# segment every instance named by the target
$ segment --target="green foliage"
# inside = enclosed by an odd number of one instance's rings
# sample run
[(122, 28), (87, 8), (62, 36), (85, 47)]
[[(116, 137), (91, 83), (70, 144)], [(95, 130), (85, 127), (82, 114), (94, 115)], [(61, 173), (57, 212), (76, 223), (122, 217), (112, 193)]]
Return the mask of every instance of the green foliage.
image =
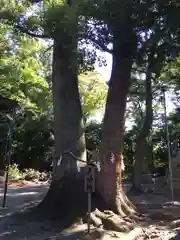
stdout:
[(86, 142), (86, 146), (88, 150), (92, 151), (93, 150), (99, 150), (101, 141), (102, 141), (101, 137), (102, 133), (102, 124), (99, 124), (95, 122), (89, 122), (91, 123), (87, 124), (85, 131)]
[(101, 111), (104, 108), (106, 99), (107, 91), (107, 85), (100, 75), (96, 72), (89, 72), (89, 73), (81, 75), (80, 74), (79, 81), (79, 90), (80, 92), (82, 105), (84, 118), (84, 119), (86, 123), (89, 118), (89, 117), (94, 115), (97, 111)]
[[(52, 113), (48, 110), (52, 108), (51, 93), (47, 80), (50, 73), (49, 56), (46, 51), (47, 46), (36, 40), (15, 34), (11, 28), (5, 24), (1, 24), (0, 37), (1, 41), (0, 50), (1, 55), (0, 62), (0, 82), (1, 84), (0, 95), (16, 100), (19, 104), (21, 108), (17, 113), (15, 121), (16, 123), (15, 128), (13, 148), (14, 150), (14, 158), (21, 167), (28, 165), (34, 165), (33, 161), (43, 158), (47, 155), (52, 147), (52, 140), (49, 141), (49, 137), (52, 130), (51, 126), (52, 120)], [(29, 155), (34, 160), (29, 164)], [(7, 134), (7, 129), (3, 127), (5, 134)], [(1, 131), (1, 138), (4, 137), (3, 131)]]
[(13, 180), (17, 180), (21, 178), (21, 175), (18, 164), (13, 164), (9, 166), (9, 177), (12, 181), (13, 178)]
[[(50, 170), (50, 166), (54, 152), (53, 119), (51, 91), (50, 87), (51, 85), (51, 51), (47, 51), (49, 44), (25, 36), (21, 36), (15, 33), (12, 28), (5, 24), (1, 24), (0, 37), (1, 40), (0, 49), (1, 56), (0, 61), (0, 82), (1, 84), (0, 95), (17, 100), (21, 108), (16, 114), (15, 123), (13, 147), (13, 158), (14, 162), (18, 163), (20, 168), (32, 167), (41, 170), (45, 169)], [(107, 86), (101, 77), (95, 72), (91, 73), (80, 75), (80, 86), (79, 86), (81, 94), (85, 121), (97, 111), (103, 108), (105, 101)], [(1, 130), (1, 138), (7, 135), (7, 130), (4, 126)]]
[(36, 170), (31, 168), (25, 169), (22, 172), (20, 169), (18, 165), (16, 164), (11, 164), (9, 167), (9, 176), (10, 180), (18, 180), (35, 181), (47, 181), (51, 179), (51, 172), (40, 172)]
[(23, 168), (28, 167), (32, 167), (42, 171), (43, 169), (50, 170), (49, 166), (51, 162), (54, 151), (54, 139), (52, 131), (52, 122), (47, 115), (38, 118), (34, 118), (30, 113), (29, 117), (27, 112), (26, 117), (20, 116), (17, 117), (15, 130), (13, 146), (14, 152), (14, 161), (19, 163), (20, 167)]
[(172, 140), (176, 138), (180, 140), (180, 109), (178, 108), (170, 114), (169, 119), (169, 126), (170, 136)]
[[(99, 49), (112, 52), (108, 49), (109, 43), (113, 43), (114, 39), (113, 33), (120, 33), (121, 37), (119, 44), (127, 39), (128, 34), (132, 30), (136, 35), (138, 42), (138, 46), (134, 58), (138, 67), (146, 70), (147, 58), (153, 45), (156, 47), (153, 73), (156, 80), (154, 83), (154, 88), (159, 87), (163, 81), (159, 81), (158, 77), (163, 75), (170, 76), (172, 80), (175, 74), (176, 81), (172, 82), (177, 86), (178, 68), (178, 63), (170, 62), (175, 59), (179, 52), (179, 17), (178, 13), (179, 9), (178, 1), (163, 0), (151, 1), (121, 1), (117, 0), (97, 1), (92, 0), (84, 1), (73, 1), (73, 6), (69, 7), (65, 1), (58, 0), (44, 1), (43, 5), (39, 4), (34, 5), (31, 1), (2, 1), (1, 5), (0, 17), (6, 24), (1, 25), (0, 36), (0, 75), (1, 87), (0, 94), (15, 99), (20, 103), (22, 110), (17, 117), (17, 125), (15, 131), (15, 143), (14, 147), (18, 161), (29, 163), (36, 162), (40, 159), (44, 159), (46, 154), (52, 151), (53, 145), (53, 141), (51, 141), (50, 132), (52, 133), (52, 119), (48, 111), (52, 108), (51, 95), (49, 84), (46, 80), (50, 78), (49, 61), (44, 53), (46, 47), (38, 41), (13, 32), (14, 28), (19, 33), (25, 33), (35, 37), (52, 38), (58, 37), (65, 48), (69, 43), (66, 39), (71, 40), (71, 34), (69, 34), (78, 21), (78, 38), (79, 42), (85, 39), (92, 43)], [(85, 121), (98, 110), (100, 111), (105, 103), (107, 88), (106, 84), (98, 77), (96, 73), (91, 74), (81, 75), (79, 86)], [(138, 98), (131, 98), (131, 101), (136, 102), (129, 111), (132, 117), (136, 116), (136, 128), (131, 136), (125, 137), (125, 161), (131, 165), (134, 148), (134, 143), (127, 138), (135, 137), (141, 125), (142, 111), (142, 107), (144, 99), (144, 95), (139, 95)], [(97, 56), (92, 50), (92, 54), (84, 48), (79, 46), (78, 58), (79, 72), (93, 69), (93, 64)], [(101, 140), (99, 125), (91, 128), (88, 125), (87, 134), (87, 138), (90, 143), (90, 148), (96, 148)], [(136, 81), (134, 89), (138, 90)], [(165, 69), (166, 65), (170, 70)]]
[[(132, 129), (134, 130), (127, 131), (125, 132), (124, 141), (124, 154), (123, 152), (125, 165), (126, 167), (125, 169), (126, 179), (128, 174), (132, 172), (133, 164), (133, 159), (135, 148), (135, 146), (136, 130)], [(100, 149), (100, 145), (102, 141), (102, 124), (99, 124), (95, 122), (91, 122), (86, 126), (85, 133), (86, 139), (86, 143), (87, 149), (91, 151)]]
[(11, 98), (17, 101), (23, 109), (24, 108), (30, 109), (37, 114), (41, 114), (42, 112), (47, 111), (50, 106), (51, 93), (49, 89), (49, 86), (45, 78), (47, 73), (45, 68), (48, 66), (43, 66), (41, 60), (41, 52), (45, 51), (45, 47), (38, 41), (33, 39), (16, 36), (13, 32), (11, 28), (10, 30), (6, 25), (1, 25), (3, 26), (1, 34), (1, 37), (6, 43), (5, 47), (0, 48), (1, 55), (0, 62), (0, 79), (1, 85), (0, 94), (5, 97)]
[(168, 90), (171, 90), (174, 94), (175, 95), (173, 100), (174, 104), (178, 107), (180, 104), (180, 59), (178, 56), (178, 58), (166, 64), (164, 68), (163, 69), (161, 76), (161, 80), (165, 86), (166, 86)]
[[(162, 121), (161, 124), (155, 132), (154, 131), (153, 138), (154, 152), (153, 152), (155, 164), (157, 166), (167, 165), (168, 163), (168, 152), (166, 138), (166, 134), (164, 126), (164, 122), (162, 127)], [(180, 148), (180, 126), (179, 109), (174, 110), (176, 111), (171, 112), (168, 118), (168, 122), (169, 134), (170, 139), (171, 155), (172, 157), (176, 156), (177, 152)]]

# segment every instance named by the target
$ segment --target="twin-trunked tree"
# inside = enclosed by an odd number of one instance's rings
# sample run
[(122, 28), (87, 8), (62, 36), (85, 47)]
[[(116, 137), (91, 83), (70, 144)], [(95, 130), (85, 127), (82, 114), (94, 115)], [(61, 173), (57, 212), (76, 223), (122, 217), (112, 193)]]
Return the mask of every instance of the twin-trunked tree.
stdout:
[[(72, 152), (76, 157), (86, 161), (85, 141), (84, 137), (83, 118), (78, 89), (77, 66), (77, 52), (78, 40), (81, 38), (87, 39), (103, 50), (112, 53), (113, 59), (112, 71), (106, 105), (103, 128), (102, 144), (99, 157), (101, 162), (101, 171), (97, 173), (97, 190), (111, 209), (123, 216), (127, 214), (131, 215), (135, 213), (134, 208), (122, 190), (121, 179), (121, 169), (123, 146), (124, 127), (127, 95), (131, 84), (131, 75), (132, 67), (137, 55), (138, 50), (141, 46), (140, 41), (144, 32), (148, 32), (155, 23), (156, 19), (162, 19), (166, 15), (166, 11), (158, 13), (159, 3), (168, 11), (169, 1), (154, 1), (151, 3), (148, 1), (127, 1), (110, 0), (97, 2), (92, 0), (82, 1), (83, 0), (71, 1), (42, 1), (25, 1), (24, 6), (31, 8), (33, 3), (37, 3), (33, 16), (22, 18), (22, 13), (26, 14), (25, 7), (20, 3), (15, 6), (11, 6), (12, 3), (4, 7), (0, 13), (0, 17), (14, 25), (15, 29), (35, 37), (50, 38), (54, 40), (53, 49), (52, 85), (54, 112), (54, 124), (56, 144), (56, 154), (58, 158), (54, 160), (54, 168), (53, 179), (48, 194), (40, 205), (40, 208), (47, 207), (63, 214), (72, 214), (74, 209), (78, 210), (79, 214), (84, 214), (86, 210), (86, 196), (84, 192), (84, 168), (85, 164), (72, 158), (70, 154), (65, 154), (62, 159), (61, 166), (57, 164), (60, 157), (65, 152)], [(111, 51), (107, 47), (110, 42), (114, 45)], [(109, 160), (112, 152), (115, 157), (114, 161)], [(94, 25), (95, 30), (91, 33), (92, 25)], [(13, 7), (16, 11), (12, 12)]]

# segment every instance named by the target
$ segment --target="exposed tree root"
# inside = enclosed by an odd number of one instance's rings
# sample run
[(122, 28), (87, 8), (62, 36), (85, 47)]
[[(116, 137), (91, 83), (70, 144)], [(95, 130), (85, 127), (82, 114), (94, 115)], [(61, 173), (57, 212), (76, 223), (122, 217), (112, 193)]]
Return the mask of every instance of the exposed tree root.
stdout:
[[(63, 185), (60, 191), (61, 195), (53, 195), (56, 198), (52, 198), (52, 190), (54, 190), (50, 188), (49, 196), (47, 195), (42, 203), (37, 207), (38, 211), (41, 211), (41, 215), (50, 219), (51, 217), (62, 220), (62, 227), (68, 227), (73, 224), (79, 219), (83, 219), (83, 222), (87, 222), (87, 195), (84, 190), (79, 182), (78, 186), (83, 190), (81, 192), (78, 187), (74, 185), (74, 188), (63, 188), (69, 185)], [(90, 215), (90, 220), (92, 225), (99, 228), (103, 228), (106, 230), (121, 232), (127, 232), (132, 230), (136, 224), (139, 219), (134, 206), (123, 193), (124, 196), (121, 198), (122, 214), (123, 215), (117, 214), (110, 210), (103, 210), (104, 209), (108, 209), (104, 202), (96, 196), (92, 196), (92, 211)], [(98, 207), (103, 211), (101, 211), (94, 207)], [(68, 190), (71, 189), (71, 195)]]
[(119, 192), (118, 190), (118, 195), (116, 197), (116, 201), (117, 211), (114, 213), (116, 213), (120, 216), (124, 218), (127, 218), (127, 216), (133, 219), (140, 220), (139, 217), (139, 213), (138, 215), (137, 210), (134, 204), (130, 201), (122, 188), (121, 186)]
[[(84, 175), (81, 176), (80, 173), (77, 178), (77, 173), (67, 172), (62, 176), (61, 180), (56, 181), (54, 180), (51, 185), (47, 194), (42, 202), (37, 206), (36, 210), (43, 219), (48, 218), (48, 219), (59, 220), (61, 228), (65, 228), (71, 226), (79, 219), (83, 219), (84, 222), (87, 222), (87, 218), (88, 200), (87, 194), (84, 190)], [(121, 188), (117, 197), (116, 206), (119, 206), (118, 211), (114, 212), (114, 208), (105, 204), (102, 198), (95, 194), (92, 195), (92, 211), (90, 215), (91, 222), (94, 226), (98, 227), (102, 227), (107, 230), (125, 232), (132, 230), (134, 226), (139, 219), (135, 207), (127, 197), (122, 188)], [(112, 211), (106, 209), (111, 209)]]
[[(90, 216), (91, 222), (94, 226), (98, 227), (102, 227), (107, 230), (121, 232), (126, 232), (130, 231), (134, 228), (138, 221), (142, 220), (142, 219), (138, 214), (136, 210), (136, 208), (133, 204), (128, 198), (124, 192), (122, 188), (121, 188), (116, 199), (116, 206), (111, 208), (113, 211), (109, 210), (100, 210), (96, 208), (91, 214)], [(115, 208), (116, 211), (114, 211)]]
[(95, 211), (90, 214), (90, 218), (91, 222), (94, 226), (99, 228), (99, 227), (103, 226), (103, 222), (102, 222), (101, 218), (97, 217), (95, 213)]
[(136, 222), (132, 219), (126, 216), (124, 218), (116, 214), (111, 211), (106, 211), (102, 212), (97, 209), (94, 209), (96, 210), (92, 212), (90, 216), (91, 222), (94, 225), (100, 227), (101, 225), (104, 229), (108, 230), (120, 232), (127, 232), (133, 229)]

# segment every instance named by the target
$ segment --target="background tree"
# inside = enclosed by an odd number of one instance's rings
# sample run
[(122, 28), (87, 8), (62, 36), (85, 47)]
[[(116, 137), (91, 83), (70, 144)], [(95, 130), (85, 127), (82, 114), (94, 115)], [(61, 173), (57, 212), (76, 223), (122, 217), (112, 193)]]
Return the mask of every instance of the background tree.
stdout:
[[(1, 88), (0, 92), (1, 96), (17, 100), (21, 108), (17, 113), (15, 121), (16, 121), (15, 132), (14, 153), (13, 160), (23, 167), (31, 166), (39, 168), (40, 167), (40, 163), (45, 156), (50, 150), (52, 144), (49, 138), (50, 136), (49, 132), (52, 128), (49, 123), (51, 119), (51, 115), (48, 108), (52, 108), (51, 91), (46, 80), (50, 70), (48, 62), (48, 55), (46, 62), (47, 47), (42, 44), (38, 41), (30, 38), (20, 36), (14, 33), (12, 28), (6, 24), (1, 24), (1, 29), (0, 36), (2, 44), (0, 48), (1, 55), (0, 62), (0, 76)], [(36, 123), (40, 123), (41, 129)], [(39, 146), (37, 146), (37, 140), (39, 140)], [(2, 146), (6, 143), (3, 140)], [(42, 123), (46, 121), (46, 126)], [(38, 151), (39, 156), (36, 155)], [(43, 55), (43, 61), (41, 60)]]
[[(133, 180), (134, 188), (139, 189), (141, 188), (141, 175), (142, 171), (141, 167), (143, 162), (153, 154), (147, 154), (152, 150), (150, 133), (151, 133), (153, 118), (153, 109), (152, 105), (153, 93), (151, 81), (155, 78), (154, 85), (158, 86), (158, 78), (160, 77), (163, 66), (176, 57), (179, 53), (178, 43), (176, 39), (178, 32), (176, 28), (171, 29), (171, 25), (175, 19), (171, 17), (172, 12), (176, 11), (176, 3), (170, 4), (171, 8), (167, 3), (157, 2), (155, 8), (160, 9), (159, 14), (156, 15), (154, 23), (151, 26), (149, 35), (145, 35), (144, 39), (142, 39), (142, 43), (143, 47), (138, 51), (138, 55), (137, 64), (140, 63), (139, 60), (143, 56), (145, 56), (145, 61), (147, 61), (150, 65), (147, 66), (146, 79), (146, 112), (145, 116), (144, 124), (137, 138), (137, 143), (135, 157), (134, 176)], [(170, 22), (166, 23), (167, 24), (162, 23), (162, 19), (165, 19), (168, 18)], [(153, 55), (150, 61), (147, 56)], [(168, 35), (172, 30), (172, 36)], [(148, 69), (151, 64), (151, 69), (152, 70)], [(142, 149), (146, 149), (143, 153)], [(147, 83), (149, 78), (149, 84)], [(148, 139), (150, 140), (148, 143)], [(149, 149), (148, 144), (150, 147)]]
[(79, 80), (79, 89), (81, 97), (81, 100), (83, 112), (84, 122), (86, 123), (89, 119), (91, 117), (95, 114), (100, 111), (103, 111), (105, 104), (107, 92), (107, 85), (102, 77), (97, 73), (99, 72), (90, 72), (83, 75), (80, 75)]

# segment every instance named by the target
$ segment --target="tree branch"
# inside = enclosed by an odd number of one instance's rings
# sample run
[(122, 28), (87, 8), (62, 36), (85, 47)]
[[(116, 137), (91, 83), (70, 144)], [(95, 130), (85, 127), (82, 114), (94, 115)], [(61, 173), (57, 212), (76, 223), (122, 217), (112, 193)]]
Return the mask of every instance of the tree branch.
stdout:
[(137, 68), (133, 67), (132, 69), (133, 71), (137, 71), (137, 72), (146, 74), (146, 71), (145, 70), (141, 70)]
[(88, 36), (88, 40), (89, 40), (100, 48), (102, 51), (107, 52), (111, 54), (113, 53), (113, 50), (109, 49), (103, 44), (102, 44), (97, 40), (92, 37)]
[(37, 34), (30, 31), (26, 28), (18, 25), (16, 25), (15, 28), (19, 30), (19, 31), (28, 35), (32, 37), (45, 39), (50, 38), (50, 36), (45, 34)]
[(53, 47), (53, 45), (49, 46), (46, 50), (45, 48), (44, 54), (45, 53), (52, 49)]
[(129, 94), (132, 96), (145, 96), (147, 94), (145, 92), (131, 91), (129, 91)]
[[(19, 31), (28, 35), (32, 37), (39, 38), (44, 38), (42, 39), (49, 38), (51, 37), (49, 35), (45, 35), (44, 33), (44, 35), (38, 34), (32, 32), (28, 29), (25, 27), (23, 27), (17, 24), (11, 24), (14, 25), (15, 29), (19, 30)], [(14, 16), (11, 12), (5, 11), (1, 11), (0, 14), (0, 20), (5, 20), (12, 21), (14, 17)]]

